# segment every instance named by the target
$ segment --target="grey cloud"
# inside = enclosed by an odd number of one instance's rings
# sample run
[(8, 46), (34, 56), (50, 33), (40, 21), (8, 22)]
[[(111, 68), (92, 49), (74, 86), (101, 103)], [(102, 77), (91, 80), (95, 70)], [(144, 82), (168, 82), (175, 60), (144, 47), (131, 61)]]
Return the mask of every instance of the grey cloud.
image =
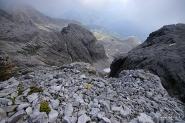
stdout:
[(107, 30), (116, 32), (123, 36), (135, 35), (143, 39), (145, 39), (149, 33), (159, 28), (164, 25), (178, 23), (185, 23), (185, 0), (8, 0), (11, 2), (15, 1), (21, 3), (26, 3), (31, 5), (47, 15), (53, 17), (61, 18), (74, 19), (80, 21), (85, 24), (92, 25), (99, 25), (106, 28)]

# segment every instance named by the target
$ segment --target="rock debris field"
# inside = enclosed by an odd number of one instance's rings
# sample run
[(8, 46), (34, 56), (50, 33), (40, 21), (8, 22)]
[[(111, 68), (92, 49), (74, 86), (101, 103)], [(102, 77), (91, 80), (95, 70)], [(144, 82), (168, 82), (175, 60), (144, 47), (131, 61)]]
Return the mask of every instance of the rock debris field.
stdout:
[(166, 90), (162, 86), (159, 77), (143, 70), (127, 70), (120, 73), (118, 78), (114, 78), (102, 77), (102, 75), (96, 72), (95, 68), (86, 63), (82, 63), (74, 63), (60, 67), (39, 67), (34, 71), (18, 77), (13, 77), (6, 81), (0, 82), (0, 123), (73, 123), (183, 123), (184, 113), (184, 107), (182, 103), (176, 99), (169, 96)]

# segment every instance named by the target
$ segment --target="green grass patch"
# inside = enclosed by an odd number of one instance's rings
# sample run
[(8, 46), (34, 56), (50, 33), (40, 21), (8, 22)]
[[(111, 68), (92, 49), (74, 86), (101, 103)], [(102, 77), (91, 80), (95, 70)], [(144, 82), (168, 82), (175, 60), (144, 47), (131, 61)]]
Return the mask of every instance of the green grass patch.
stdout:
[(46, 112), (48, 114), (51, 110), (50, 106), (49, 108), (49, 103), (46, 101), (41, 101), (40, 104), (40, 112)]
[(39, 87), (34, 86), (30, 87), (30, 92), (29, 90), (28, 95), (30, 95), (34, 93), (39, 93), (43, 92), (43, 91), (42, 87)]
[(24, 88), (23, 83), (21, 81), (17, 87), (17, 92), (18, 96), (23, 94)]

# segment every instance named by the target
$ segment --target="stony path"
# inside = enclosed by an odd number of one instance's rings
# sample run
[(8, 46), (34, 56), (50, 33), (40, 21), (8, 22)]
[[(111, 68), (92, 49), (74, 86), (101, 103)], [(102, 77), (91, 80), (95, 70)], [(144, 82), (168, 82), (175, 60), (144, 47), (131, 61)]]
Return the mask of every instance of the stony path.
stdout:
[(4, 122), (13, 123), (48, 123), (46, 122), (55, 123), (130, 123), (171, 123), (181, 121), (184, 117), (184, 106), (178, 101), (170, 97), (162, 86), (158, 77), (148, 72), (141, 70), (136, 70), (124, 71), (121, 73), (119, 78), (103, 78), (96, 73), (95, 69), (88, 64), (82, 63), (74, 63), (59, 68), (55, 67), (47, 68), (42, 67), (35, 71), (17, 78), (12, 78), (6, 81), (0, 83), (0, 119), (1, 123), (6, 123)]

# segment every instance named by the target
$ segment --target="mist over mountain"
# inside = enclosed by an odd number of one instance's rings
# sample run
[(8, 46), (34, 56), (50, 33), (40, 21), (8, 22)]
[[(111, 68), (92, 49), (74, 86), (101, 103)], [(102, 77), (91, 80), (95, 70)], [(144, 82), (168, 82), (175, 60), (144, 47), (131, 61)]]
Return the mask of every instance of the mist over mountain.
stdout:
[[(164, 25), (168, 24), (181, 23), (185, 22), (185, 13), (184, 15), (185, 7), (185, 0), (149, 0), (151, 1), (145, 0), (33, 0), (29, 1), (21, 0), (8, 0), (11, 3), (26, 3), (33, 6), (40, 11), (49, 16), (59, 18), (71, 19), (79, 21), (87, 25), (95, 25), (100, 26), (108, 31), (115, 32), (123, 37), (128, 36), (132, 36), (130, 35), (136, 36), (143, 40), (146, 39), (147, 35), (151, 32), (159, 28)], [(2, 2), (7, 0), (1, 0), (1, 5)]]

